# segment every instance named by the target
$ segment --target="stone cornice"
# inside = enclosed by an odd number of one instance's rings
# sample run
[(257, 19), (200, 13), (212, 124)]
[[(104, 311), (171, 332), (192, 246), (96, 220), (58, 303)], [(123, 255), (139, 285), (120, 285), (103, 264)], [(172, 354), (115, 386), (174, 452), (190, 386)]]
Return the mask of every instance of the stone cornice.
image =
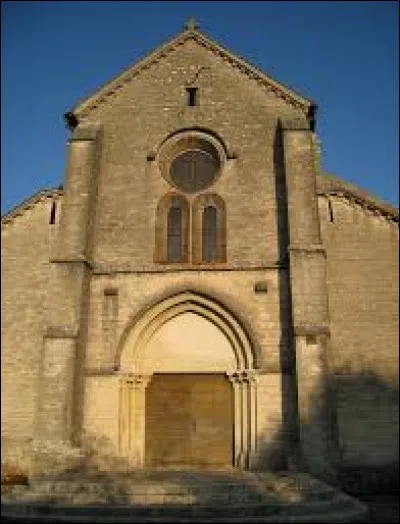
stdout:
[(323, 244), (290, 244), (288, 247), (289, 252), (294, 252), (315, 253), (319, 253), (325, 256), (326, 256), (326, 250)]
[(83, 369), (83, 375), (86, 376), (110, 376), (114, 375), (118, 376), (118, 371), (114, 365), (110, 366), (96, 367), (87, 367)]
[(25, 200), (20, 204), (16, 206), (2, 216), (1, 221), (2, 228), (13, 221), (17, 217), (25, 213), (25, 212), (44, 200), (49, 199), (61, 198), (63, 194), (63, 190), (59, 189), (43, 189), (36, 193), (32, 196)]
[(52, 327), (48, 327), (44, 334), (44, 338), (47, 339), (62, 339), (66, 338), (69, 339), (73, 339), (77, 338), (78, 334), (78, 332), (74, 330), (69, 329), (62, 326), (61, 327), (53, 326)]
[(296, 336), (319, 335), (326, 335), (330, 336), (330, 329), (329, 325), (325, 325), (323, 324), (319, 325), (307, 324), (300, 324), (294, 327), (294, 333)]
[(358, 206), (365, 210), (381, 215), (393, 222), (398, 222), (399, 216), (398, 210), (389, 204), (381, 201), (377, 198), (355, 185), (348, 182), (333, 174), (325, 172), (319, 172), (317, 175), (317, 192), (318, 196), (323, 196), (327, 198), (334, 196), (346, 200), (349, 204)]
[(154, 274), (187, 272), (191, 273), (211, 271), (216, 272), (251, 271), (284, 270), (288, 267), (286, 263), (273, 262), (269, 263), (241, 263), (229, 264), (225, 263), (208, 265), (206, 264), (197, 264), (193, 263), (179, 264), (140, 265), (136, 264), (123, 265), (101, 264), (103, 263), (92, 264), (92, 274), (97, 276), (123, 274)]
[(374, 202), (371, 200), (359, 197), (348, 191), (344, 190), (328, 190), (326, 191), (319, 191), (317, 194), (324, 197), (329, 198), (330, 196), (340, 198), (347, 201), (350, 205), (354, 205), (358, 206), (364, 210), (366, 210), (378, 215), (380, 215), (390, 221), (398, 223), (399, 221), (399, 214), (397, 210), (388, 205), (384, 206)]
[(69, 114), (73, 114), (79, 120), (88, 117), (90, 112), (102, 105), (110, 102), (114, 94), (122, 88), (143, 71), (158, 63), (170, 53), (190, 40), (207, 49), (249, 78), (256, 81), (262, 88), (301, 110), (306, 114), (316, 105), (313, 101), (302, 96), (280, 83), (276, 81), (243, 59), (233, 54), (203, 34), (195, 30), (186, 30), (145, 57), (99, 89), (96, 93), (79, 103)]

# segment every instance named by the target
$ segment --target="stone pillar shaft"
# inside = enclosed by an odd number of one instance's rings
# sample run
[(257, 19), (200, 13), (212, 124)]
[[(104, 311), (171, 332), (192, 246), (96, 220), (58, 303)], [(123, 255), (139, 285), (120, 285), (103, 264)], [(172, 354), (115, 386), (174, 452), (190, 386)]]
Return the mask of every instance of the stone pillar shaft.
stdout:
[(240, 458), (240, 466), (244, 468), (248, 467), (249, 443), (249, 414), (248, 412), (249, 408), (249, 404), (247, 383), (242, 376), (240, 381), (241, 401), (241, 418), (242, 440), (242, 452)]
[(317, 195), (313, 135), (308, 129), (285, 129), (283, 133), (285, 172), (286, 178), (290, 243), (289, 250), (291, 290), (298, 394), (299, 425), (301, 452), (304, 467), (314, 474), (329, 480), (334, 474), (334, 466), (333, 440), (336, 430), (330, 425), (333, 420), (330, 410), (335, 409), (328, 400), (329, 376), (327, 365), (327, 353), (329, 330), (328, 294), (326, 280), (326, 254), (321, 242)]
[(146, 388), (152, 375), (145, 375), (129, 374), (121, 379), (120, 407), (119, 418), (119, 442), (120, 452), (127, 457), (128, 461), (135, 467), (144, 467), (145, 463), (145, 400)]
[(233, 398), (234, 408), (234, 465), (238, 467), (240, 463), (240, 459), (242, 452), (242, 442), (241, 419), (241, 395), (239, 383), (235, 380), (231, 380), (233, 390), (234, 400)]
[(80, 348), (84, 345), (87, 327), (87, 316), (82, 314), (82, 309), (87, 301), (90, 277), (90, 272), (85, 259), (89, 242), (91, 223), (90, 209), (94, 206), (94, 188), (97, 166), (97, 144), (98, 126), (78, 126), (70, 140), (69, 145), (65, 188), (63, 192), (62, 210), (56, 245), (52, 254), (47, 294), (46, 315), (47, 326), (43, 344), (43, 364), (42, 375), (39, 380), (40, 386), (37, 417), (37, 436), (39, 440), (57, 440), (69, 443), (75, 430), (79, 426), (81, 385), (78, 377), (81, 358)]
[(257, 381), (256, 376), (249, 377), (248, 386), (249, 407), (250, 425), (250, 430), (249, 453), (249, 466), (250, 468), (256, 463), (257, 459), (257, 397)]
[(228, 377), (232, 384), (234, 396), (234, 455), (235, 453), (234, 465), (241, 468), (247, 468), (252, 465), (256, 457), (257, 435), (256, 404), (257, 400), (256, 377), (253, 371), (247, 370), (232, 373), (228, 373)]
[(81, 260), (85, 257), (87, 249), (90, 244), (88, 234), (91, 235), (90, 226), (93, 218), (91, 212), (94, 207), (93, 197), (97, 166), (97, 140), (98, 130), (96, 126), (77, 127), (69, 142), (67, 158), (66, 182), (64, 191), (59, 231), (59, 239), (56, 257), (60, 259), (75, 260)]
[(286, 178), (290, 243), (294, 245), (298, 244), (311, 246), (320, 244), (320, 229), (316, 188), (314, 152), (312, 133), (308, 130), (298, 129), (286, 129), (283, 136), (285, 168)]
[(67, 337), (63, 338), (51, 337), (47, 336), (44, 340), (44, 356), (40, 387), (39, 410), (37, 422), (37, 431), (36, 438), (46, 440), (53, 440), (67, 441), (70, 439), (72, 431), (72, 410), (73, 378), (75, 354), (75, 339)]

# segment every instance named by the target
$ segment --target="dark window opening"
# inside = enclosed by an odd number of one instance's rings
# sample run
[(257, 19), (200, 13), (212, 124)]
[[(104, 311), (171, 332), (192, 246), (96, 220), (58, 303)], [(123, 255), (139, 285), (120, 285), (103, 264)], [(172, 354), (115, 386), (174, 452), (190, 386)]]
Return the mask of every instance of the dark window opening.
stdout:
[(52, 203), (50, 214), (49, 224), (52, 225), (54, 225), (56, 222), (56, 203), (54, 200)]
[(203, 213), (202, 236), (202, 257), (203, 261), (208, 262), (216, 261), (218, 257), (217, 248), (217, 212), (216, 208), (212, 206), (209, 206), (204, 209)]
[(182, 260), (182, 209), (178, 203), (173, 204), (168, 213), (167, 234), (167, 258), (168, 262), (178, 262)]
[(196, 87), (195, 87), (186, 88), (186, 90), (188, 95), (188, 99), (187, 100), (188, 106), (193, 107), (197, 105), (198, 105), (197, 94), (198, 88)]
[(334, 223), (334, 219), (333, 208), (332, 203), (330, 199), (328, 199), (328, 207), (329, 217), (330, 223)]

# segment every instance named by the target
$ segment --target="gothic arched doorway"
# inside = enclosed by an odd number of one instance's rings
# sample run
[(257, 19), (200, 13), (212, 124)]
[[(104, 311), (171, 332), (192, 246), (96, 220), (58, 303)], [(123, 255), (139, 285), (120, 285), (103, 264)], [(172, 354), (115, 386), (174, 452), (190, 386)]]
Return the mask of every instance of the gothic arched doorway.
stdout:
[(122, 374), (120, 404), (120, 448), (136, 466), (154, 466), (181, 465), (198, 467), (205, 466), (236, 466), (247, 467), (255, 451), (256, 439), (256, 390), (253, 353), (247, 336), (237, 321), (227, 310), (208, 298), (188, 291), (165, 300), (143, 314), (127, 335), (122, 348), (120, 366)]

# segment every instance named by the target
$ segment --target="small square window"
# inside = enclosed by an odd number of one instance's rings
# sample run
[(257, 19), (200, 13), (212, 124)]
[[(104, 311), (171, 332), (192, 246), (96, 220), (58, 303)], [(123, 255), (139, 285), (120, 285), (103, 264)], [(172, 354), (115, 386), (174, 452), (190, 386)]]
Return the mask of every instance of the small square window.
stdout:
[(187, 105), (191, 107), (197, 106), (198, 104), (198, 88), (196, 87), (188, 87), (190, 88), (186, 88), (187, 96)]

